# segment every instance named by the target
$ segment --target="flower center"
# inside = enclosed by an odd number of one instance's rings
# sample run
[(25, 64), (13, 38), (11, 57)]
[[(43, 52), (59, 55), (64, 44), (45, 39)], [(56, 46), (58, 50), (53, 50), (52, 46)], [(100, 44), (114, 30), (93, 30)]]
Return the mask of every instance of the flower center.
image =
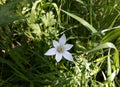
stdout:
[(59, 46), (57, 49), (57, 51), (61, 53), (62, 52), (64, 51), (64, 47), (63, 46)]

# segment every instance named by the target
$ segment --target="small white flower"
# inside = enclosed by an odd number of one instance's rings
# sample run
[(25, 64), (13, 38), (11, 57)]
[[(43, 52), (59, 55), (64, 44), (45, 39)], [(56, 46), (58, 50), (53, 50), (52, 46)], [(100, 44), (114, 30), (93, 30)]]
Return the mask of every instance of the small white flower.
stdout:
[(62, 56), (66, 59), (70, 61), (73, 61), (73, 57), (72, 57), (71, 53), (68, 52), (68, 50), (69, 50), (74, 46), (71, 44), (65, 44), (66, 42), (66, 37), (64, 33), (59, 40), (59, 42), (55, 40), (53, 40), (53, 42), (54, 48), (49, 49), (49, 50), (44, 54), (49, 56), (52, 55), (56, 55), (55, 58), (58, 63), (62, 58)]

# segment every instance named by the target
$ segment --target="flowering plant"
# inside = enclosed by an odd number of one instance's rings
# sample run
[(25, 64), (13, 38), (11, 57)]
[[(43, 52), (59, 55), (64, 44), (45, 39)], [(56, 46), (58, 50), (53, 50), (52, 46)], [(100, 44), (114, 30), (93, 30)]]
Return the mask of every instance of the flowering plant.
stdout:
[(66, 59), (70, 61), (73, 61), (73, 57), (72, 57), (71, 53), (68, 52), (68, 50), (69, 50), (74, 46), (71, 44), (66, 44), (66, 37), (64, 33), (59, 40), (59, 42), (55, 40), (53, 40), (53, 42), (54, 48), (49, 49), (49, 50), (44, 54), (49, 56), (52, 55), (56, 55), (55, 58), (57, 62), (61, 62), (60, 61), (62, 58), (62, 56)]

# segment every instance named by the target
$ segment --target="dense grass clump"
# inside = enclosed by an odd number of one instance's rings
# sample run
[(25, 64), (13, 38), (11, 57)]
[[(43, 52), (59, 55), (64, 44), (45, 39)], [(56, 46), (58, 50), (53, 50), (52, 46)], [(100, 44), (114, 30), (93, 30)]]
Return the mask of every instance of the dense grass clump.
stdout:
[[(0, 87), (120, 87), (120, 74), (119, 70), (120, 68), (119, 63), (120, 65), (119, 59), (120, 59), (119, 55), (120, 49), (120, 0), (0, 0)], [(65, 60), (63, 57), (60, 62), (55, 61), (55, 56), (48, 56), (44, 55), (49, 49), (54, 47), (53, 40), (59, 41), (60, 37), (65, 33), (67, 43), (73, 45), (72, 49), (69, 51), (73, 57), (74, 61)]]

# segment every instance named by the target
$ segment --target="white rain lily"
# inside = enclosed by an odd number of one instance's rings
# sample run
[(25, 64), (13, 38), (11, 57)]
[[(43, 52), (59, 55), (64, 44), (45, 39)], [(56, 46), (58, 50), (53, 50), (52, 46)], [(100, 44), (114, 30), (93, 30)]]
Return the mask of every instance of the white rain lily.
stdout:
[(45, 54), (46, 55), (51, 56), (52, 55), (56, 55), (55, 58), (58, 63), (62, 58), (62, 56), (66, 59), (70, 61), (73, 61), (73, 57), (72, 57), (71, 53), (68, 52), (68, 50), (69, 50), (74, 46), (71, 44), (66, 44), (66, 37), (64, 33), (59, 40), (59, 42), (55, 40), (53, 40), (53, 42), (54, 48), (49, 49)]

